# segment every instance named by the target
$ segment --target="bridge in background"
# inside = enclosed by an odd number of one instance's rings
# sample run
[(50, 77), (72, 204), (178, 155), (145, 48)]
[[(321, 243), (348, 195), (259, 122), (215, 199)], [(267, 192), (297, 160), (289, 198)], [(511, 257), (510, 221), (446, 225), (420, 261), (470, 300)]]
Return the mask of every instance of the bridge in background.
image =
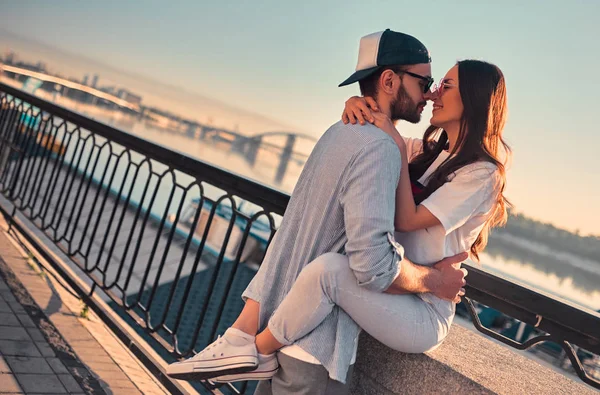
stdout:
[[(301, 153), (294, 150), (296, 143), (300, 138), (314, 143), (318, 140), (311, 136), (304, 134), (289, 132), (269, 132), (257, 135), (249, 136), (243, 135), (239, 133), (223, 129), (219, 129), (209, 126), (194, 123), (189, 125), (187, 132), (188, 136), (193, 138), (199, 135), (200, 140), (208, 140), (225, 142), (231, 144), (231, 150), (244, 156), (251, 167), (255, 165), (259, 151), (262, 149), (272, 152), (279, 156), (279, 162), (274, 182), (278, 184), (282, 181), (290, 161), (295, 161), (302, 166), (308, 157), (308, 153)], [(283, 146), (271, 143), (263, 140), (270, 137), (285, 137), (285, 142)]]
[[(300, 138), (314, 143), (318, 140), (315, 137), (301, 133), (281, 131), (269, 132), (249, 136), (241, 133), (197, 122), (161, 112), (160, 110), (129, 102), (116, 96), (98, 89), (62, 78), (10, 65), (0, 64), (0, 70), (19, 75), (30, 77), (42, 81), (58, 84), (67, 88), (84, 92), (95, 98), (104, 100), (135, 112), (141, 117), (153, 120), (160, 126), (174, 132), (183, 133), (191, 138), (231, 144), (231, 150), (243, 156), (251, 167), (255, 166), (260, 149), (276, 154), (280, 157), (274, 181), (277, 185), (282, 182), (290, 162), (295, 160), (300, 166), (304, 164), (308, 156), (308, 152), (302, 153), (294, 150), (296, 143)], [(285, 137), (285, 142), (282, 146), (264, 140), (270, 137)]]
[(3, 64), (0, 64), (0, 72), (4, 71), (15, 74), (34, 78), (41, 81), (55, 83), (70, 89), (72, 89), (84, 92), (98, 98), (111, 102), (121, 107), (127, 108), (138, 113), (140, 110), (140, 105), (132, 103), (111, 94), (92, 87), (75, 82), (62, 78), (26, 69)]

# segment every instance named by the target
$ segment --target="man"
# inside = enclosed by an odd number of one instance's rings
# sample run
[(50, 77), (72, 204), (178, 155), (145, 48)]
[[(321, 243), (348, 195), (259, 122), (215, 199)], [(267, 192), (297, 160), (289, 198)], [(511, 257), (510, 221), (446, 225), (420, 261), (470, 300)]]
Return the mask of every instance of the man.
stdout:
[[(259, 271), (244, 293), (244, 298), (260, 303), (258, 330), (264, 329), (270, 317), (289, 291), (300, 272), (307, 264), (322, 254), (343, 251), (348, 257), (350, 266), (360, 286), (376, 292), (403, 293), (431, 292), (444, 299), (455, 300), (464, 284), (465, 272), (450, 265), (459, 262), (461, 258), (449, 258), (432, 268), (416, 265), (403, 258), (403, 248), (393, 241), (396, 188), (399, 180), (401, 161), (398, 148), (392, 138), (373, 125), (349, 125), (339, 122), (329, 128), (316, 145), (304, 168), (293, 193), (280, 227), (269, 248)], [(419, 121), (432, 81), (429, 53), (423, 44), (414, 37), (388, 30), (361, 38), (357, 71), (339, 86), (359, 82), (362, 93), (376, 97), (378, 108), (393, 120)], [(270, 381), (261, 381), (255, 394), (338, 394), (347, 392), (347, 373), (355, 358), (359, 328), (344, 311), (337, 308), (314, 330), (291, 346), (283, 348), (278, 355), (280, 367)], [(256, 352), (241, 344), (236, 361)], [(210, 355), (199, 358), (205, 362), (212, 358), (216, 360), (223, 354), (211, 349)], [(183, 362), (177, 368), (186, 368)]]

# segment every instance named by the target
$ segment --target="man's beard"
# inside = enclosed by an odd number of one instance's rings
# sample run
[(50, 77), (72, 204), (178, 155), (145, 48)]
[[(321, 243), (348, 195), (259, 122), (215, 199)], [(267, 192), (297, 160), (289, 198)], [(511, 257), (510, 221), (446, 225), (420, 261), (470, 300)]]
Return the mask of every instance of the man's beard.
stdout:
[(426, 105), (426, 102), (422, 102), (415, 104), (411, 97), (407, 93), (403, 86), (401, 86), (398, 91), (397, 97), (391, 104), (391, 120), (393, 121), (404, 120), (413, 123), (418, 123), (421, 119), (421, 114), (419, 110), (419, 106)]

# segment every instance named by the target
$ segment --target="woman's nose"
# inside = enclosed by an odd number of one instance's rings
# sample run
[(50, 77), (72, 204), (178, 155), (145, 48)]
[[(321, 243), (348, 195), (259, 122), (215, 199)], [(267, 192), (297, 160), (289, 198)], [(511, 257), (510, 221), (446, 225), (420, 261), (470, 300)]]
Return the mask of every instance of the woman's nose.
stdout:
[(436, 99), (437, 97), (437, 90), (430, 90), (424, 94), (424, 99), (428, 101), (432, 101)]

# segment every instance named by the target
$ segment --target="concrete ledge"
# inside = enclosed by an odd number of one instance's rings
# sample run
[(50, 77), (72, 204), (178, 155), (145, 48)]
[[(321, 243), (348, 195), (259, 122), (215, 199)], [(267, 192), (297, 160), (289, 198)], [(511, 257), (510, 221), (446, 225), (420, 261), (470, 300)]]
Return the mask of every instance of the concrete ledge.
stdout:
[(406, 354), (394, 351), (384, 346), (365, 333), (361, 335), (357, 360), (352, 381), (352, 395), (433, 394), (566, 394), (598, 394), (594, 389), (582, 383), (578, 383), (563, 375), (487, 338), (454, 323), (447, 340), (437, 349), (425, 354)]

